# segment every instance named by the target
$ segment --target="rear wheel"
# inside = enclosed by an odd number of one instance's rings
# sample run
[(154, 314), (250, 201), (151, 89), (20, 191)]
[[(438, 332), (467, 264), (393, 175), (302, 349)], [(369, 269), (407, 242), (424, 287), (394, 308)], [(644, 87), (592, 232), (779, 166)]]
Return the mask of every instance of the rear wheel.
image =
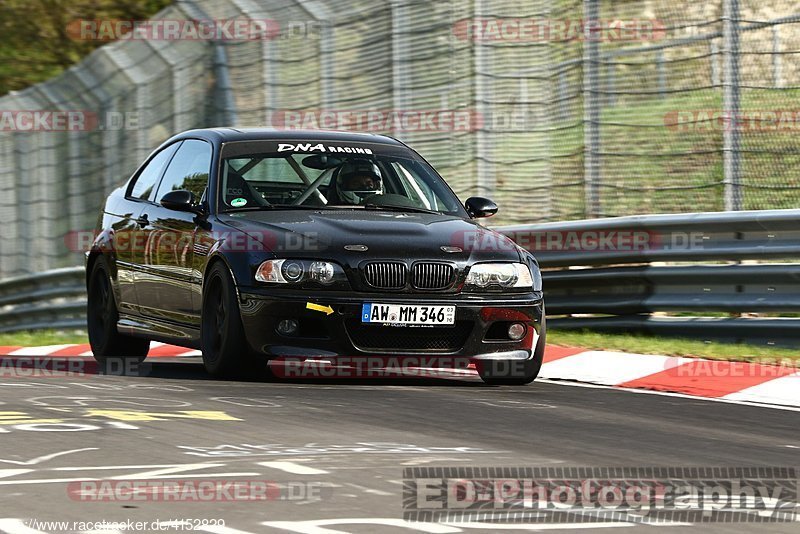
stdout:
[(528, 360), (483, 360), (476, 363), (477, 371), (484, 382), (491, 385), (524, 385), (534, 381), (538, 374), (542, 365), (546, 340), (546, 323), (543, 315), (540, 333), (532, 358)]
[(216, 263), (211, 268), (204, 287), (201, 326), (201, 346), (204, 365), (208, 373), (217, 377), (241, 376), (253, 373), (264, 374), (267, 367), (266, 361), (260, 362), (254, 357), (246, 340), (233, 281), (225, 266), (221, 263)]
[(87, 307), (87, 328), (90, 345), (95, 359), (101, 364), (110, 364), (112, 360), (119, 359), (121, 363), (133, 362), (138, 363), (145, 359), (149, 350), (150, 340), (139, 338), (119, 333), (117, 327), (119, 316), (111, 284), (108, 265), (105, 257), (98, 257), (93, 266), (89, 277)]

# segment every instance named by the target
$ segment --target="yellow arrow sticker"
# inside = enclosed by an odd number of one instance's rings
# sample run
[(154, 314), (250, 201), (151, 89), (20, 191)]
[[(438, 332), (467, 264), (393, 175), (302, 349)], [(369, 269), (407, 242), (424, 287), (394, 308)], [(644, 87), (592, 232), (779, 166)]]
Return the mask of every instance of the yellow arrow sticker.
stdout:
[(308, 301), (306, 308), (311, 310), (323, 312), (328, 316), (334, 312), (333, 308), (329, 305), (325, 306), (309, 302)]

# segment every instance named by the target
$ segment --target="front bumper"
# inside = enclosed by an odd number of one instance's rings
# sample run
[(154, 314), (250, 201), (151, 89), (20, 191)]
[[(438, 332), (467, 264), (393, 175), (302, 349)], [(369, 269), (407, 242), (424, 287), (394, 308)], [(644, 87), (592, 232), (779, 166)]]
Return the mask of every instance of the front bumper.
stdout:
[[(240, 306), (246, 337), (251, 348), (258, 353), (274, 358), (328, 358), (340, 356), (421, 355), (452, 356), (482, 359), (531, 360), (538, 340), (544, 334), (542, 321), (544, 308), (541, 292), (509, 295), (476, 295), (472, 294), (425, 296), (372, 293), (368, 294), (317, 293), (313, 297), (297, 292), (284, 292), (242, 288), (240, 292)], [(455, 326), (419, 327), (405, 327), (361, 324), (362, 304), (367, 302), (394, 304), (455, 305)], [(275, 328), (282, 319), (296, 319), (301, 326), (296, 335), (288, 336), (279, 334)], [(503, 337), (511, 321), (526, 324), (526, 333), (520, 341), (513, 341)], [(332, 309), (330, 313), (308, 308), (309, 303)]]

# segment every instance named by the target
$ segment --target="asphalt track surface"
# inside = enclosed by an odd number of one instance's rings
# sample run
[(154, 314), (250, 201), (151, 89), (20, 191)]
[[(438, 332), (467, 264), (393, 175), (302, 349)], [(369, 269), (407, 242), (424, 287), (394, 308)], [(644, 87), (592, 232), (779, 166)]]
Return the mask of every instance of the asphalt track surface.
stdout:
[[(600, 466), (797, 466), (800, 449), (797, 411), (770, 409), (678, 397), (538, 381), (526, 387), (489, 387), (474, 377), (453, 380), (423, 379), (218, 381), (207, 378), (197, 357), (180, 360), (153, 360), (147, 376), (58, 376), (0, 379), (0, 533), (81, 532), (84, 525), (45, 525), (31, 521), (119, 522), (160, 520), (168, 523), (162, 532), (180, 532), (198, 524), (224, 521), (225, 527), (204, 527), (199, 531), (232, 534), (247, 532), (492, 532), (500, 529), (451, 524), (402, 524), (403, 468), (421, 466)], [(90, 500), (81, 482), (94, 479), (103, 481), (174, 480), (267, 480), (275, 483), (280, 495), (268, 501), (217, 500), (212, 502), (106, 501)], [(797, 532), (797, 524), (714, 523), (655, 527), (632, 520), (614, 525), (586, 524), (579, 529), (566, 523), (546, 527), (568, 531), (635, 532), (657, 528), (671, 532)], [(521, 526), (511, 532), (542, 528)], [(152, 526), (138, 531), (157, 532)]]

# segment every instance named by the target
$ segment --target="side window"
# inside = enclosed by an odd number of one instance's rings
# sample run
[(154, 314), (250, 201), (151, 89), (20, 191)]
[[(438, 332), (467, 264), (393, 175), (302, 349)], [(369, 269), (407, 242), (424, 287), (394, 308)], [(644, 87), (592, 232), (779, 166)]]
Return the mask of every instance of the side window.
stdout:
[(177, 142), (167, 147), (153, 157), (136, 178), (130, 190), (129, 197), (136, 198), (147, 200), (153, 200), (155, 193), (155, 187), (165, 168), (181, 143)]
[(424, 179), (419, 176), (413, 169), (407, 168), (400, 162), (392, 162), (392, 166), (397, 174), (405, 196), (415, 201), (422, 207), (436, 210), (440, 209), (438, 199), (431, 190)]
[(160, 183), (156, 197), (158, 202), (168, 192), (178, 190), (187, 190), (193, 193), (199, 202), (206, 187), (207, 187), (212, 156), (212, 149), (210, 144), (199, 140), (185, 140), (170, 163)]

